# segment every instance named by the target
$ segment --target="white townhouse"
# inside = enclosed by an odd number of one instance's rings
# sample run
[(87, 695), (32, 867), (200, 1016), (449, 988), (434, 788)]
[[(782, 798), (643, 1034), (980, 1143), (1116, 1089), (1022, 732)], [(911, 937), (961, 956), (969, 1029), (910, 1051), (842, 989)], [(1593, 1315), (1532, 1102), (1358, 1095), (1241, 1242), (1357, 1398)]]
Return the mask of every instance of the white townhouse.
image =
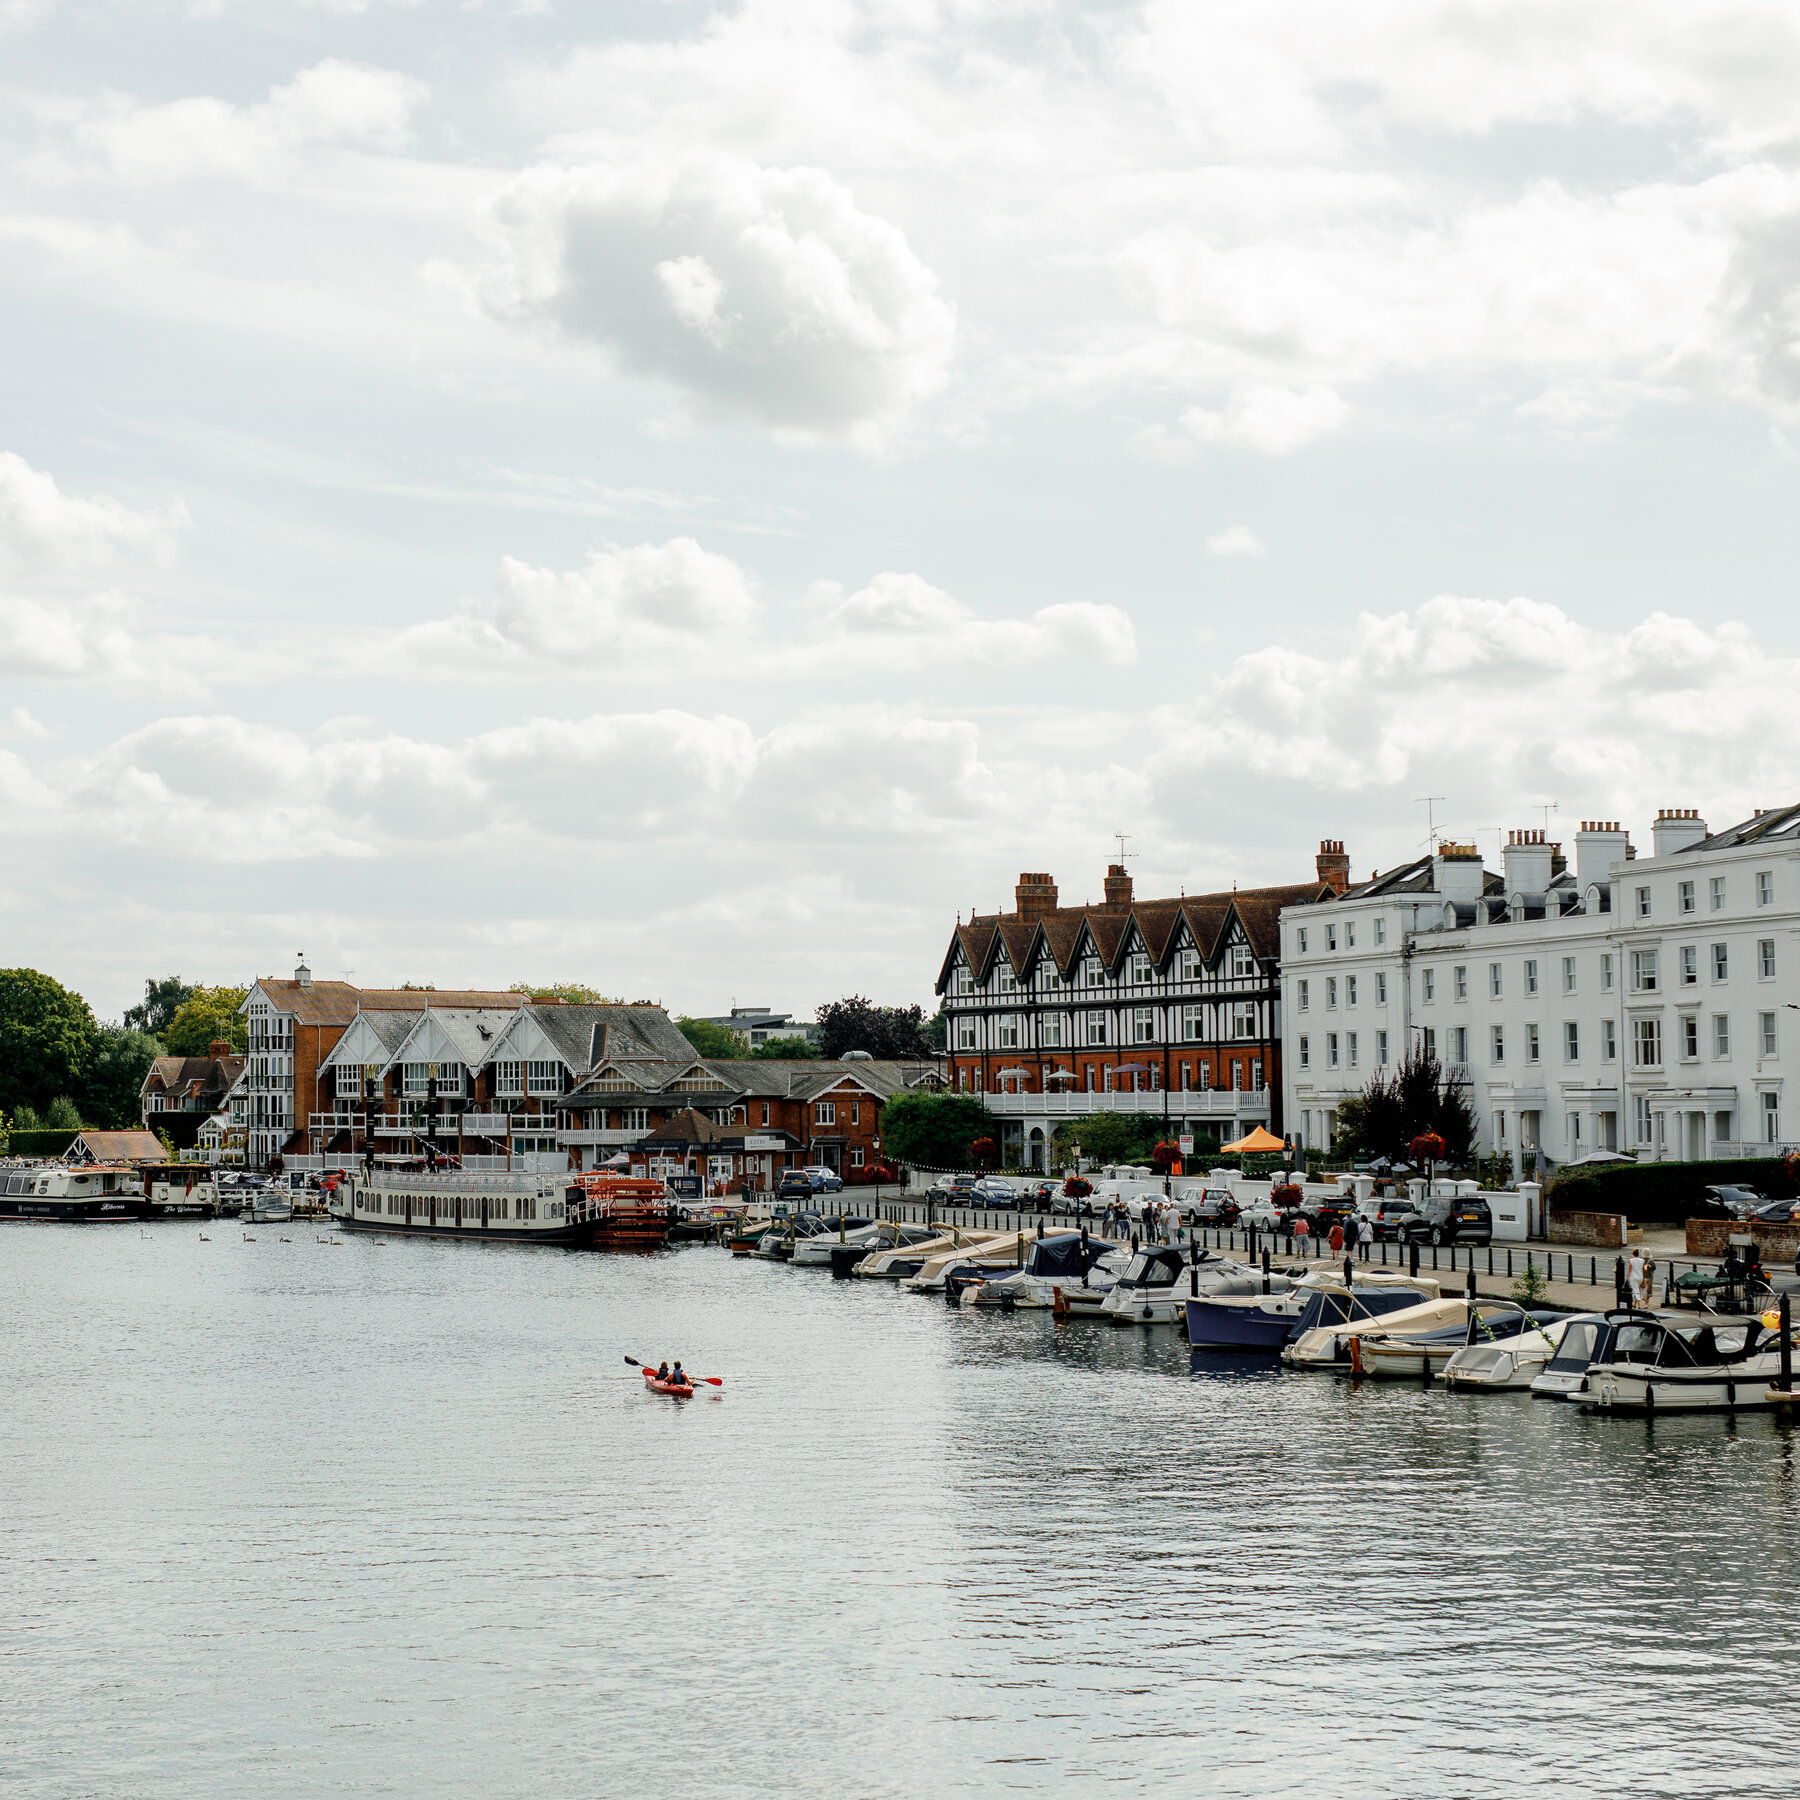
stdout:
[(1315, 904), (1282, 911), (1281, 982), (1286, 1031), (1285, 1119), (1302, 1144), (1329, 1147), (1338, 1106), (1413, 1050), (1434, 1055), (1467, 1086), (1482, 1152), (1536, 1153), (1552, 1166), (1597, 1149), (1684, 1160), (1767, 1152), (1800, 1141), (1800, 1094), (1785, 1095), (1782, 1051), (1800, 1055), (1800, 806), (1785, 806), (1713, 834), (1691, 808), (1659, 813), (1648, 858), (1639, 856), (1616, 821), (1583, 823), (1571, 868), (1543, 830), (1510, 832), (1499, 875), (1486, 870), (1475, 847), (1452, 844)]

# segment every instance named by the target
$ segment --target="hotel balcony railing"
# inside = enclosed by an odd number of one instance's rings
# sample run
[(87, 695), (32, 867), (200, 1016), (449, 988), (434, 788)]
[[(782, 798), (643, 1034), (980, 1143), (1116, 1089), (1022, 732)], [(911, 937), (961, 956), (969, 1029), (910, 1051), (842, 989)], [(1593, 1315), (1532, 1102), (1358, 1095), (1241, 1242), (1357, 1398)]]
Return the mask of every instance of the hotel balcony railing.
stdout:
[(980, 1096), (995, 1116), (1078, 1117), (1101, 1113), (1128, 1113), (1190, 1118), (1211, 1117), (1253, 1119), (1270, 1115), (1270, 1089), (1156, 1090), (1152, 1091), (1015, 1093), (993, 1090)]
[[(454, 1137), (460, 1133), (504, 1136), (512, 1132), (548, 1132), (556, 1129), (556, 1115), (478, 1111), (453, 1112), (445, 1110), (438, 1115), (438, 1135), (442, 1138)], [(426, 1120), (423, 1108), (396, 1108), (389, 1106), (375, 1111), (375, 1128), (378, 1135), (425, 1134)], [(310, 1113), (307, 1126), (311, 1131), (326, 1132), (364, 1129), (365, 1114), (360, 1107)]]

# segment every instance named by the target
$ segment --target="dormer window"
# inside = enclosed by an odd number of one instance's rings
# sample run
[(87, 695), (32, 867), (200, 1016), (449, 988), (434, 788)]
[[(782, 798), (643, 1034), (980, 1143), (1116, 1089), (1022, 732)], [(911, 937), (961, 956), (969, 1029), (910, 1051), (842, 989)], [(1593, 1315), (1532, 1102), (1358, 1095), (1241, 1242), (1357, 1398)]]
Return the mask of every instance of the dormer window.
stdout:
[(1151, 960), (1147, 954), (1137, 953), (1132, 956), (1130, 964), (1130, 979), (1133, 984), (1148, 984), (1152, 978), (1152, 967)]
[(1228, 973), (1233, 980), (1245, 980), (1254, 979), (1256, 974), (1255, 959), (1249, 945), (1240, 943), (1232, 946), (1229, 952)]
[(1017, 984), (1010, 964), (1003, 962), (995, 967), (997, 991), (1004, 994), (1015, 992)]
[(972, 971), (965, 965), (959, 964), (953, 973), (952, 984), (952, 992), (958, 996), (968, 996), (974, 993), (974, 983)]

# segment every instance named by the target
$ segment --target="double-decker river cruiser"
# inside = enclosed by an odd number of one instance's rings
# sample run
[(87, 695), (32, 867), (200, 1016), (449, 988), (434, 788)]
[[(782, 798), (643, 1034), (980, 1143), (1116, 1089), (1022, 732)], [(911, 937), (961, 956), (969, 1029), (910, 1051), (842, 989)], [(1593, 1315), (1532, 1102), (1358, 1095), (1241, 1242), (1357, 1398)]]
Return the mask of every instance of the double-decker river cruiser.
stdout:
[(330, 1194), (329, 1211), (344, 1228), (396, 1234), (588, 1247), (661, 1246), (667, 1239), (670, 1207), (662, 1183), (643, 1179), (539, 1173), (394, 1170), (378, 1167), (370, 1172), (349, 1172)]

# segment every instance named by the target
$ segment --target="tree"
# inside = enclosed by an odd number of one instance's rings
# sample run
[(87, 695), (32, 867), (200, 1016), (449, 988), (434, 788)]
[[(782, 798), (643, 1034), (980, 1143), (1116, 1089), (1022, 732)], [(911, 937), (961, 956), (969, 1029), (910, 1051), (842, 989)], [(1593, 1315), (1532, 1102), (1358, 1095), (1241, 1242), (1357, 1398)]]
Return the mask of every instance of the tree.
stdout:
[(213, 1041), (227, 1041), (239, 1054), (247, 1048), (247, 1022), (238, 1012), (248, 994), (243, 987), (197, 986), (175, 1013), (162, 1039), (170, 1055), (206, 1056)]
[(159, 979), (152, 978), (145, 981), (143, 1003), (125, 1010), (122, 1023), (126, 1029), (160, 1038), (167, 1030), (181, 1004), (198, 990), (192, 985), (184, 983), (179, 975), (169, 975)]
[(929, 1044), (936, 1053), (946, 1053), (948, 1048), (948, 1016), (946, 1004), (940, 1002), (938, 1009), (926, 1023), (926, 1037)]
[(1068, 1121), (1058, 1127), (1053, 1137), (1056, 1148), (1063, 1160), (1073, 1162), (1077, 1143), (1082, 1159), (1101, 1164), (1149, 1164), (1164, 1127), (1160, 1119), (1137, 1115), (1098, 1113)]
[(1437, 1057), (1414, 1053), (1397, 1066), (1391, 1076), (1378, 1073), (1362, 1091), (1339, 1105), (1336, 1144), (1354, 1155), (1409, 1161), (1412, 1139), (1434, 1132), (1444, 1140), (1443, 1164), (1453, 1168), (1466, 1167), (1472, 1155), (1476, 1125), (1464, 1082), (1446, 1078)]
[(751, 1052), (753, 1058), (773, 1060), (799, 1060), (818, 1059), (821, 1051), (811, 1040), (804, 1036), (768, 1037)]
[(922, 1008), (916, 1004), (910, 1007), (876, 1006), (862, 996), (852, 996), (817, 1008), (821, 1056), (832, 1061), (841, 1058), (847, 1051), (860, 1050), (882, 1060), (920, 1059), (933, 1055)]
[(116, 1130), (137, 1125), (142, 1117), (140, 1101), (143, 1081), (154, 1058), (163, 1053), (159, 1040), (147, 1032), (118, 1024), (100, 1025), (81, 1103), (85, 1118), (98, 1125)]
[(44, 1128), (55, 1131), (81, 1131), (83, 1123), (81, 1113), (72, 1099), (65, 1095), (60, 1095), (53, 1099), (44, 1117)]
[(573, 982), (542, 984), (515, 982), (510, 985), (509, 992), (524, 994), (533, 1000), (559, 999), (567, 1004), (584, 1005), (621, 1006), (627, 1003), (623, 999), (607, 996), (584, 984)]
[(994, 1122), (979, 1097), (966, 1094), (914, 1090), (896, 1095), (883, 1109), (881, 1125), (883, 1154), (907, 1163), (930, 1168), (966, 1167), (970, 1160), (970, 1146), (977, 1137), (991, 1134)]
[(16, 1113), (22, 1102), (41, 1109), (56, 1095), (81, 1091), (98, 1027), (87, 1002), (48, 976), (29, 968), (0, 970), (0, 1110)]
[(743, 1034), (710, 1021), (683, 1016), (677, 1019), (677, 1027), (693, 1046), (699, 1055), (720, 1060), (735, 1060), (747, 1058), (750, 1054), (747, 1039)]

